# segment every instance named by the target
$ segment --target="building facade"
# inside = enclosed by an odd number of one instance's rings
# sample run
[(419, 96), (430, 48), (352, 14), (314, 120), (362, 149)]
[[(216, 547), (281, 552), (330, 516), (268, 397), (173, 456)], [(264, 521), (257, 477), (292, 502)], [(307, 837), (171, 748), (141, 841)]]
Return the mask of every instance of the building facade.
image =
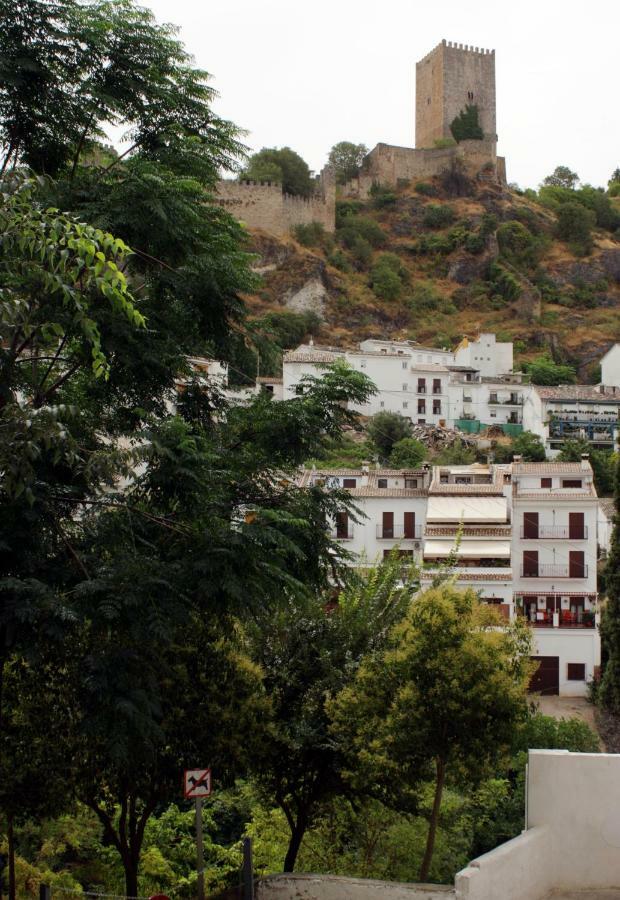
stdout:
[(561, 451), (563, 442), (568, 439), (582, 439), (587, 441), (593, 449), (615, 450), (618, 445), (618, 437), (620, 406), (620, 387), (601, 385), (562, 385), (552, 387), (534, 386), (524, 395), (523, 418), (524, 428), (539, 435), (549, 458), (554, 458)]
[(597, 519), (599, 507), (590, 463), (524, 463), (517, 459), (513, 464), (423, 467), (413, 470), (373, 469), (307, 469), (299, 475), (299, 486), (316, 485), (347, 490), (358, 512), (342, 511), (329, 526), (332, 536), (344, 547), (351, 565), (365, 566), (377, 563), (395, 548), (405, 558), (420, 565), (421, 587), (428, 587), (439, 570), (447, 570), (459, 588), (473, 588), (484, 602), (495, 605), (508, 622), (519, 615), (531, 626), (537, 666), (531, 689), (551, 694), (583, 696), (601, 661), (597, 605)]

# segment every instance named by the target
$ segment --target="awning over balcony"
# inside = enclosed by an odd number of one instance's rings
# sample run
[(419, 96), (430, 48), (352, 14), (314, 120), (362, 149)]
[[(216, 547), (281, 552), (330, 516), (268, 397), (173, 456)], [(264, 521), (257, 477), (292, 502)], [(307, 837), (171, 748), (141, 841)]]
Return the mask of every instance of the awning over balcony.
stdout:
[(427, 524), (440, 523), (478, 523), (482, 522), (507, 523), (507, 499), (502, 496), (483, 497), (469, 496), (465, 497), (454, 495), (456, 496), (430, 496), (428, 501)]
[[(511, 554), (511, 546), (509, 541), (478, 541), (462, 540), (458, 550), (458, 559), (475, 559), (480, 558), (495, 559), (509, 559)], [(424, 558), (445, 558), (454, 550), (455, 545), (454, 541), (426, 540), (424, 548)]]

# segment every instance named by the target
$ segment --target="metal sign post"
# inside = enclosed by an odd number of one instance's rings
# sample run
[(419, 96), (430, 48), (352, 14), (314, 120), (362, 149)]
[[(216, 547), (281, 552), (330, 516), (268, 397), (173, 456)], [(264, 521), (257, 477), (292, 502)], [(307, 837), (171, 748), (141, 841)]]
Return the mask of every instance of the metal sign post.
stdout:
[(212, 789), (210, 768), (184, 770), (184, 798), (195, 800), (195, 820), (197, 863), (197, 882), (198, 900), (205, 900), (204, 881), (204, 864), (202, 818), (202, 809), (203, 799), (210, 796)]
[(201, 798), (197, 798), (195, 802), (195, 819), (196, 839), (197, 861), (197, 882), (198, 900), (205, 900), (204, 879), (204, 865), (203, 842), (202, 817), (202, 806), (203, 802)]

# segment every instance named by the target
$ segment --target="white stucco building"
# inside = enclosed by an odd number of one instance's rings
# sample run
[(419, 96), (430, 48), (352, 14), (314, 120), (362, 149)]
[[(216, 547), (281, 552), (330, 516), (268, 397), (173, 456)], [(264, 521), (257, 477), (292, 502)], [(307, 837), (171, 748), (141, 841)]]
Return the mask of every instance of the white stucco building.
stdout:
[(422, 561), (422, 543), (426, 518), (428, 488), (431, 467), (401, 470), (371, 468), (365, 466), (359, 469), (308, 469), (303, 471), (298, 482), (303, 487), (320, 484), (328, 488), (345, 488), (361, 512), (357, 521), (344, 510), (330, 525), (332, 536), (342, 542), (344, 548), (352, 555), (351, 563), (357, 565), (374, 565), (398, 545), (401, 556)]
[(406, 470), (368, 468), (304, 470), (297, 481), (301, 487), (316, 485), (347, 490), (359, 511), (352, 515), (343, 510), (329, 526), (333, 536), (347, 550), (352, 565), (373, 565), (397, 546), (401, 555), (421, 565), (421, 587), (429, 586), (435, 572), (453, 559), (450, 569), (458, 587), (475, 589), (483, 601), (495, 605), (507, 620), (521, 615), (532, 627), (537, 668), (531, 689), (551, 694), (584, 695), (600, 663), (597, 599), (597, 519), (600, 507), (589, 462), (585, 458), (579, 463), (524, 463), (517, 460), (513, 464), (424, 467)]
[(457, 561), (453, 570), (458, 587), (475, 589), (486, 602), (497, 605), (507, 619), (511, 618), (513, 589), (512, 584), (510, 507), (508, 497), (510, 486), (510, 467), (476, 464), (469, 466), (446, 466), (434, 467), (429, 490), (423, 553), (425, 568), (421, 574), (422, 586), (429, 585), (437, 566), (445, 565), (451, 557)]
[(620, 406), (620, 388), (589, 385), (562, 385), (558, 386), (534, 386), (524, 394), (523, 417), (523, 428), (539, 435), (544, 445), (549, 459), (558, 456), (564, 440), (578, 438), (587, 440), (593, 449), (605, 449), (612, 450), (617, 449)]
[(532, 463), (514, 462), (512, 466), (512, 506), (513, 518), (512, 537), (515, 610), (532, 624), (539, 667), (535, 680), (535, 689), (560, 694), (584, 694), (600, 662), (600, 644), (597, 607), (597, 518), (599, 503), (594, 487), (592, 469), (586, 458), (580, 463)]

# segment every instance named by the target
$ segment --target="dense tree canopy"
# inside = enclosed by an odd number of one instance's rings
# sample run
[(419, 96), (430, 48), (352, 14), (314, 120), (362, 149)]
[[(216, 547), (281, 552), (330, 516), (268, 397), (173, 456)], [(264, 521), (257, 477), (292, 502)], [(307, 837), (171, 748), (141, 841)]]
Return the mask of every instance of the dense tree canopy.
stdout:
[(341, 184), (345, 184), (357, 175), (360, 167), (364, 158), (368, 152), (368, 148), (363, 144), (357, 144), (347, 141), (341, 141), (333, 146), (330, 151), (328, 158), (328, 162), (334, 169), (337, 183)]
[(287, 146), (282, 148), (264, 148), (251, 156), (247, 166), (241, 174), (241, 178), (259, 181), (269, 181), (281, 183), (283, 191), (290, 194), (308, 197), (314, 192), (315, 183), (307, 164), (300, 155)]

